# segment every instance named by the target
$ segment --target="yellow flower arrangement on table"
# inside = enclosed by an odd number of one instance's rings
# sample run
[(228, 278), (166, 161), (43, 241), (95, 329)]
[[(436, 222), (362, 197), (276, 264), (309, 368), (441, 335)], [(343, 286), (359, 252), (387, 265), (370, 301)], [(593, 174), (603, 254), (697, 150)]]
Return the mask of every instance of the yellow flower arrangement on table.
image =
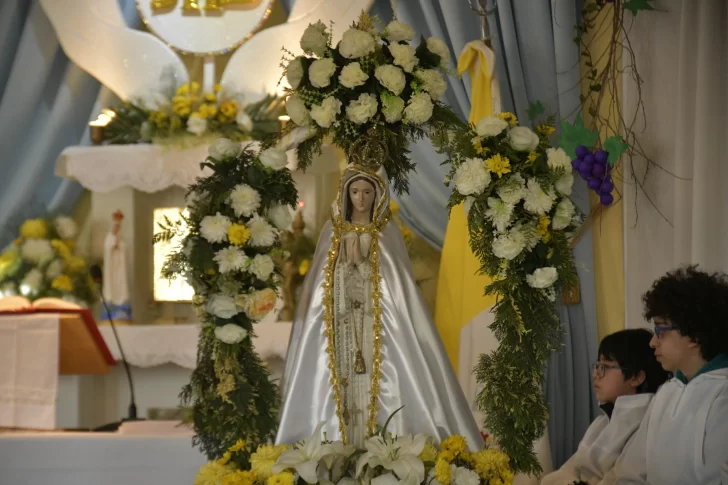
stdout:
[(95, 301), (94, 283), (89, 278), (85, 260), (74, 252), (77, 227), (74, 221), (68, 217), (61, 216), (53, 218), (37, 218), (26, 220), (19, 229), (20, 235), (13, 244), (0, 254), (0, 296), (22, 295), (32, 301), (44, 297), (52, 297), (59, 298), (87, 306)]

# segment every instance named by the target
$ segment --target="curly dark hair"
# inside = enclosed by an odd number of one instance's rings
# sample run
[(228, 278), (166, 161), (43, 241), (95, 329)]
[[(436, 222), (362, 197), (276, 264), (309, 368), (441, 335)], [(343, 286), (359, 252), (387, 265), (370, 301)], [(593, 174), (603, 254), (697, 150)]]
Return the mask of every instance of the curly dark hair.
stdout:
[(644, 317), (649, 321), (657, 317), (666, 319), (683, 335), (699, 345), (702, 357), (709, 361), (722, 353), (728, 353), (728, 275), (719, 272), (709, 273), (698, 270), (696, 266), (687, 266), (670, 272), (654, 282), (651, 289), (643, 295)]

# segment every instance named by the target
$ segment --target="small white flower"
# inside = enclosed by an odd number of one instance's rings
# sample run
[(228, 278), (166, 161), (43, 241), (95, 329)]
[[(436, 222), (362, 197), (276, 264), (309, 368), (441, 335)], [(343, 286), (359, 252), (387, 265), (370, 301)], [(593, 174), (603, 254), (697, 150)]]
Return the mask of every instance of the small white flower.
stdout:
[(54, 252), (52, 247), (50, 241), (43, 239), (28, 239), (23, 244), (21, 248), (21, 255), (25, 260), (35, 264), (44, 264), (50, 261), (54, 258)]
[(61, 259), (54, 259), (48, 266), (46, 270), (46, 277), (50, 280), (52, 280), (61, 274), (63, 270), (63, 263)]
[(300, 46), (305, 53), (314, 54), (320, 57), (324, 56), (326, 52), (328, 43), (328, 35), (326, 31), (326, 26), (320, 20), (317, 23), (309, 25), (305, 30), (300, 41)]
[(32, 293), (39, 291), (43, 283), (43, 274), (38, 268), (34, 268), (27, 272), (21, 283), (21, 289), (26, 286), (30, 291)]
[(385, 116), (385, 120), (389, 123), (395, 123), (401, 120), (405, 104), (401, 97), (383, 94), (381, 98), (382, 104), (382, 112)]
[(363, 124), (370, 120), (377, 113), (378, 104), (376, 96), (372, 94), (364, 93), (360, 94), (358, 99), (350, 102), (346, 109), (347, 118), (355, 124)]
[(414, 47), (403, 44), (394, 43), (389, 45), (388, 49), (393, 57), (394, 64), (401, 67), (406, 72), (411, 73), (416, 65), (420, 62), (416, 56)]
[(276, 204), (268, 210), (268, 217), (279, 230), (286, 230), (290, 225), (292, 221), (292, 217), (290, 208), (286, 205), (280, 204)]
[(571, 168), (571, 160), (567, 153), (561, 148), (549, 148), (546, 150), (547, 156), (547, 163), (550, 168), (555, 170), (561, 168), (570, 172)]
[(544, 215), (548, 213), (553, 205), (553, 203), (555, 196), (550, 190), (549, 193), (544, 191), (538, 181), (534, 179), (529, 179), (527, 185), (528, 186), (527, 193), (525, 197), (524, 208), (531, 213), (538, 215)]
[(330, 127), (340, 113), (342, 104), (338, 99), (332, 96), (329, 96), (322, 101), (321, 105), (312, 106), (310, 113), (311, 118), (320, 126), (324, 128)]
[(509, 177), (507, 182), (501, 185), (496, 191), (499, 197), (507, 203), (515, 205), (526, 196), (525, 181), (519, 173), (516, 173)]
[(562, 230), (567, 228), (573, 221), (575, 214), (575, 209), (573, 204), (569, 199), (563, 198), (557, 205), (554, 216), (552, 219), (552, 228), (555, 230)]
[(234, 247), (229, 247), (217, 251), (215, 255), (214, 260), (218, 265), (220, 273), (224, 274), (225, 273), (242, 270), (246, 267), (249, 259), (242, 250)]
[(228, 217), (224, 216), (218, 212), (215, 216), (205, 216), (200, 223), (200, 235), (208, 241), (212, 243), (219, 243), (227, 240), (227, 233), (228, 229), (232, 223)]
[(255, 247), (263, 247), (272, 246), (275, 241), (277, 233), (275, 229), (263, 218), (258, 215), (256, 215), (246, 224), (251, 234), (249, 242), (249, 245)]
[(363, 57), (374, 52), (376, 44), (372, 35), (367, 32), (353, 28), (351, 28), (343, 34), (338, 48), (341, 55), (346, 58), (351, 59)]
[(539, 142), (538, 135), (528, 128), (522, 126), (518, 126), (510, 129), (508, 136), (511, 146), (518, 151), (533, 151), (538, 146)]
[(234, 142), (226, 138), (219, 138), (209, 147), (208, 152), (209, 156), (216, 160), (220, 161), (229, 158), (233, 158), (238, 156), (242, 150), (240, 143)]
[(236, 123), (240, 130), (245, 133), (248, 133), (252, 131), (254, 126), (253, 120), (251, 118), (243, 109), (240, 109), (236, 116)]
[(55, 227), (57, 232), (61, 239), (67, 240), (71, 240), (75, 238), (77, 234), (77, 225), (74, 220), (69, 217), (64, 216), (60, 216), (55, 219)]
[(305, 74), (303, 62), (303, 57), (296, 57), (288, 63), (285, 72), (288, 82), (292, 89), (297, 89), (299, 86)]
[(394, 94), (399, 95), (403, 90), (406, 83), (405, 76), (401, 69), (392, 65), (387, 64), (379, 66), (375, 70), (375, 76), (379, 83)]
[(414, 32), (410, 25), (394, 20), (388, 24), (386, 28), (386, 36), (389, 41), (394, 42), (409, 41), (413, 40), (414, 36)]
[(526, 248), (526, 239), (519, 229), (514, 228), (514, 229), (507, 233), (499, 236), (494, 240), (492, 247), (493, 254), (497, 257), (502, 259), (511, 260), (518, 256)]
[(207, 119), (203, 118), (199, 116), (193, 115), (188, 119), (187, 126), (187, 131), (196, 135), (200, 136), (207, 131)]
[(441, 40), (435, 37), (431, 37), (426, 40), (427, 49), (440, 57), (440, 65), (445, 67), (449, 64), (450, 60), (450, 52), (446, 44)]
[(476, 131), (479, 136), (488, 137), (496, 136), (500, 134), (509, 126), (508, 122), (496, 116), (491, 115), (483, 118), (476, 124)]
[(426, 93), (420, 93), (411, 97), (409, 103), (404, 111), (406, 121), (416, 124), (421, 124), (427, 122), (432, 116), (434, 106), (429, 95)]
[(529, 286), (533, 288), (542, 289), (549, 288), (555, 283), (558, 278), (558, 274), (556, 269), (552, 267), (537, 268), (532, 274), (526, 275), (526, 279)]
[(214, 333), (217, 339), (227, 344), (237, 344), (247, 337), (248, 333), (245, 329), (235, 324), (230, 323), (223, 326), (215, 328)]
[(571, 169), (568, 169), (568, 171), (558, 179), (555, 185), (556, 190), (560, 193), (566, 196), (571, 195), (572, 191), (572, 187), (574, 182), (574, 178)]
[(353, 62), (345, 65), (339, 76), (340, 83), (344, 86), (351, 89), (361, 86), (365, 83), (369, 76), (362, 70), (359, 62)]
[(514, 209), (514, 205), (506, 203), (502, 199), (494, 197), (488, 197), (488, 204), (489, 208), (486, 212), (486, 217), (492, 220), (494, 225), (499, 233), (505, 232), (510, 223)]
[(331, 82), (331, 78), (336, 70), (336, 66), (332, 58), (324, 58), (322, 59), (318, 59), (313, 62), (309, 68), (309, 80), (314, 87), (321, 88), (328, 87)]
[(237, 184), (231, 192), (228, 201), (238, 217), (242, 216), (249, 217), (260, 207), (261, 197), (258, 191), (246, 184)]
[(488, 187), (491, 182), (491, 177), (489, 173), (486, 169), (483, 160), (475, 158), (469, 158), (458, 167), (455, 174), (454, 179), (455, 186), (459, 193), (463, 195), (476, 195), (482, 193)]
[(254, 275), (260, 280), (265, 281), (271, 276), (275, 268), (274, 262), (270, 256), (266, 255), (256, 255), (252, 260), (247, 270)]
[(298, 95), (290, 95), (286, 101), (286, 111), (293, 123), (299, 126), (307, 126), (310, 122), (310, 114), (303, 101)]
[(285, 149), (281, 147), (272, 147), (262, 151), (259, 156), (261, 163), (266, 167), (276, 170), (280, 170), (286, 167), (288, 162)]
[(229, 319), (236, 315), (241, 311), (236, 304), (234, 298), (220, 293), (218, 293), (210, 296), (206, 304), (206, 311), (211, 314), (219, 318), (225, 319)]
[(423, 89), (429, 93), (433, 101), (439, 101), (442, 96), (447, 90), (447, 83), (445, 79), (439, 71), (432, 69), (423, 70), (417, 71), (417, 76), (423, 81)]

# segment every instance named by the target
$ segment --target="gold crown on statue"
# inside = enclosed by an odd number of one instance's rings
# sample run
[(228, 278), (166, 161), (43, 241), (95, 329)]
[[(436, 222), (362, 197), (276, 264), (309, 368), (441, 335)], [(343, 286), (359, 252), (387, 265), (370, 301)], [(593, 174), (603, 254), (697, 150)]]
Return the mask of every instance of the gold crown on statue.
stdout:
[(362, 167), (376, 171), (384, 162), (388, 157), (388, 149), (384, 139), (383, 133), (373, 127), (368, 130), (367, 134), (361, 137), (352, 144), (349, 149), (349, 161)]

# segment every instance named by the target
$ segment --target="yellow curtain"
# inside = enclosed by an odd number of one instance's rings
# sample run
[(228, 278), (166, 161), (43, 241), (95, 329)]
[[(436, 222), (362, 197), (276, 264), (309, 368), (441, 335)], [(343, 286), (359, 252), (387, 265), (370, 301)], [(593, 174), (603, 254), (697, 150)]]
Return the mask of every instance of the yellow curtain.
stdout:
[[(452, 209), (445, 236), (438, 280), (435, 314), (435, 323), (456, 374), (458, 367), (460, 332), (476, 315), (495, 304), (495, 296), (483, 297), (484, 288), (491, 282), (490, 278), (476, 274), (481, 264), (470, 248), (466, 216), (462, 204)], [(480, 41), (469, 43), (458, 60), (458, 74), (468, 72), (472, 81), (472, 106), (469, 118), (470, 122), (475, 122), (493, 112), (490, 71), (484, 51), (485, 45)]]

